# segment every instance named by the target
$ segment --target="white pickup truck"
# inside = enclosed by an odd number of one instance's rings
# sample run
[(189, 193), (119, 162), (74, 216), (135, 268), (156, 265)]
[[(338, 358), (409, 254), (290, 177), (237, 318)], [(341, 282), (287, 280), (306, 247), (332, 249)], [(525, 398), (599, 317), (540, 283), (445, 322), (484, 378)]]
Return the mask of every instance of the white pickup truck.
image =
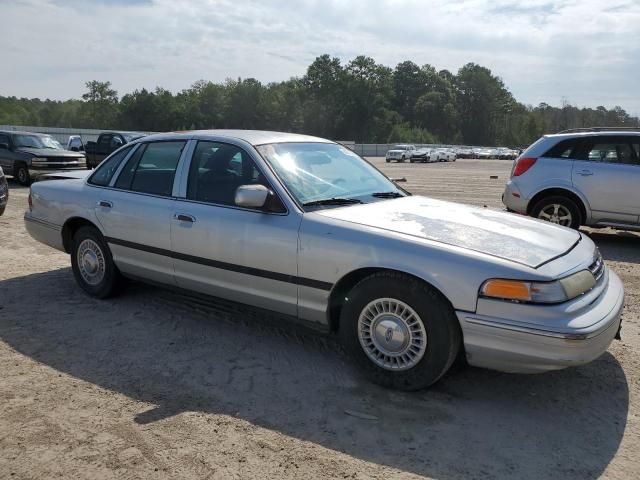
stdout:
[(387, 151), (385, 158), (387, 163), (389, 163), (392, 161), (403, 162), (410, 159), (415, 151), (416, 151), (416, 147), (413, 145), (402, 144), (395, 146), (391, 149)]

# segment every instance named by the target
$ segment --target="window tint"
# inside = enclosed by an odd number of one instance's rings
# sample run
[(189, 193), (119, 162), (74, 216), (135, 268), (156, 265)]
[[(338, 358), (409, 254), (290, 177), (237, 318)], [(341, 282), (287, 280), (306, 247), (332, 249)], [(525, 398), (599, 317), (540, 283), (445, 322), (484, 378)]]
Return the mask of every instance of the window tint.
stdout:
[(90, 185), (91, 184), (102, 186), (107, 186), (110, 182), (115, 172), (121, 163), (131, 150), (133, 147), (128, 147), (112, 155), (100, 164), (89, 180)]
[(10, 144), (9, 137), (9, 136), (4, 134), (0, 134), (0, 143), (9, 144)]
[(639, 164), (638, 156), (632, 144), (622, 139), (620, 140), (613, 139), (613, 141), (598, 143), (593, 144), (590, 148), (587, 155), (587, 160), (605, 163), (636, 164), (635, 165)]
[(568, 140), (563, 140), (558, 143), (543, 155), (543, 157), (552, 158), (576, 158), (579, 142), (575, 139), (570, 139)]
[(99, 144), (101, 145), (108, 146), (112, 138), (112, 135), (110, 134), (105, 134), (100, 137), (99, 138)]
[(172, 192), (175, 173), (180, 156), (186, 142), (182, 141), (174, 142), (158, 142), (146, 144), (144, 148), (139, 148), (126, 164), (116, 183), (116, 187), (144, 193), (166, 196), (170, 196)]
[(236, 146), (215, 142), (199, 141), (196, 147), (190, 167), (187, 192), (187, 199), (227, 205), (235, 205), (235, 193), (237, 188), (242, 185), (261, 184), (269, 187), (267, 181), (256, 167), (254, 162), (246, 152)]

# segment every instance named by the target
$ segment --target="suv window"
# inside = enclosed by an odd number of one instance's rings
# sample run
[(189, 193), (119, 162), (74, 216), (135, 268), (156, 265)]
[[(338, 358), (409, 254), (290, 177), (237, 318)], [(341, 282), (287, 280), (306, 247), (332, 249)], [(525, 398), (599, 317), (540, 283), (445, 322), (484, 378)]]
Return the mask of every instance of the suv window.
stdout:
[(107, 186), (110, 182), (115, 172), (121, 163), (131, 151), (132, 147), (128, 147), (110, 156), (98, 166), (97, 170), (92, 175), (89, 180), (90, 184), (101, 186)]
[(8, 135), (4, 134), (0, 134), (0, 143), (1, 143), (5, 144), (10, 145), (10, 140)]
[(588, 146), (586, 158), (590, 161), (605, 163), (611, 163), (640, 165), (640, 158), (638, 155), (638, 142), (633, 143), (634, 138), (616, 137), (601, 137), (596, 139)]
[(116, 187), (138, 192), (166, 196), (171, 196), (176, 168), (186, 141), (164, 141), (145, 144), (144, 148), (139, 148), (126, 164), (116, 183)]
[(575, 159), (578, 152), (579, 143), (580, 143), (578, 139), (566, 139), (568, 140), (563, 140), (558, 143), (553, 147), (541, 156), (543, 157), (552, 158), (558, 158)]
[(257, 168), (254, 162), (248, 154), (240, 148), (232, 145), (215, 142), (201, 141), (196, 146), (190, 166), (187, 190), (187, 199), (226, 205), (235, 205), (235, 193), (237, 188), (242, 185), (261, 184), (269, 188), (266, 179)]

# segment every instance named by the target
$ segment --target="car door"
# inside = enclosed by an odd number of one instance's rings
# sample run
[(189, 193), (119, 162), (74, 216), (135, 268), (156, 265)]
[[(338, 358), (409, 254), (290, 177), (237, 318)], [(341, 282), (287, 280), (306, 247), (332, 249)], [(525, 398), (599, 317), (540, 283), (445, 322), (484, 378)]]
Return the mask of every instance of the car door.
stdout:
[(245, 149), (226, 143), (200, 140), (192, 146), (193, 152), (190, 164), (184, 166), (182, 197), (175, 200), (171, 228), (176, 282), (180, 287), (291, 315), (297, 315), (297, 242), (301, 216), (287, 211), (283, 204), (275, 194), (269, 199), (267, 209), (252, 209), (236, 207), (234, 199), (236, 190), (240, 185), (260, 184), (271, 187), (253, 157)]
[(175, 201), (173, 195), (174, 181), (178, 165), (187, 141), (156, 141), (138, 145), (114, 177), (107, 188), (97, 188), (95, 211), (110, 247), (116, 264), (123, 273), (166, 284), (175, 284), (173, 274), (173, 262), (171, 256), (171, 223)]
[(592, 214), (591, 223), (609, 223), (625, 225), (637, 225), (640, 212), (640, 161), (638, 157), (638, 137), (632, 136), (621, 136), (604, 135), (586, 138), (578, 158), (573, 162), (572, 181), (574, 185), (584, 196), (588, 201)]

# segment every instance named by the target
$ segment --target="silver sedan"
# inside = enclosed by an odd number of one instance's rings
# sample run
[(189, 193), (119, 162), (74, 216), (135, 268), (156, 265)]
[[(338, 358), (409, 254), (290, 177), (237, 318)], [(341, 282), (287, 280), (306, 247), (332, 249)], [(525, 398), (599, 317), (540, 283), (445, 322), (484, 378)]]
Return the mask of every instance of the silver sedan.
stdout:
[(619, 278), (605, 266), (593, 242), (577, 231), (520, 216), (410, 195), (349, 149), (332, 142), (311, 136), (255, 131), (196, 131), (149, 136), (128, 144), (112, 154), (94, 172), (81, 172), (32, 185), (25, 227), (35, 239), (70, 254), (73, 272), (78, 284), (91, 296), (103, 298), (113, 295), (124, 276), (245, 303), (337, 334), (346, 348), (374, 381), (392, 388), (417, 389), (431, 385), (445, 373), (461, 352), (470, 364), (510, 372), (541, 372), (589, 362), (602, 354), (619, 331), (624, 289)]

